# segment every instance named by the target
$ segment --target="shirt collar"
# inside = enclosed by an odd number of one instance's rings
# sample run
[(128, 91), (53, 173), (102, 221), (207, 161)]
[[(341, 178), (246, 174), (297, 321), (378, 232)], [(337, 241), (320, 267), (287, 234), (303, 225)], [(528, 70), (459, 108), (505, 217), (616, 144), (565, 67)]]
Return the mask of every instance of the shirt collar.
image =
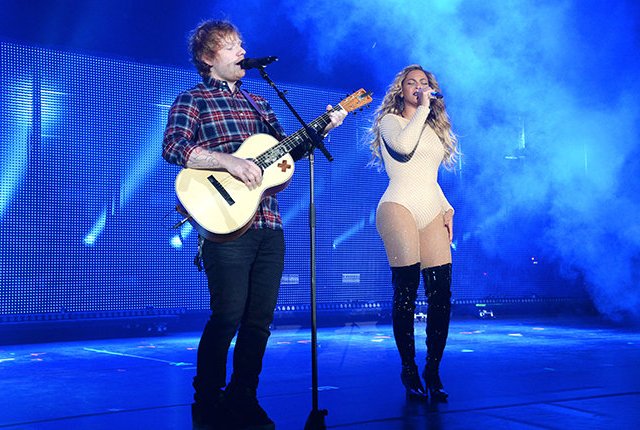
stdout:
[[(216, 78), (211, 77), (207, 77), (203, 79), (203, 80), (206, 86), (210, 88), (217, 89), (222, 89), (229, 90), (228, 83), (227, 85), (226, 81), (216, 79)], [(236, 89), (240, 89), (241, 85), (242, 85), (242, 81), (238, 80), (235, 84)]]

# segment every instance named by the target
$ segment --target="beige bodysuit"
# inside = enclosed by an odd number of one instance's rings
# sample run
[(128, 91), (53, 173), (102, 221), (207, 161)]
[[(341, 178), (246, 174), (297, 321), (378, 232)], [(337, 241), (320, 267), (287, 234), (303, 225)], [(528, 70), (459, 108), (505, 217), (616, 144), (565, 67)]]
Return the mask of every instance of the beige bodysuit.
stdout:
[(378, 207), (385, 202), (393, 202), (401, 205), (408, 209), (414, 216), (418, 229), (424, 228), (440, 214), (453, 209), (444, 195), (437, 181), (438, 169), (445, 155), (445, 150), (440, 140), (433, 129), (424, 123), (431, 109), (424, 106), (419, 106), (411, 120), (392, 114), (385, 115), (380, 122), (380, 130), (384, 143), (381, 147), (381, 152), (387, 174), (389, 178), (389, 184), (379, 203)]

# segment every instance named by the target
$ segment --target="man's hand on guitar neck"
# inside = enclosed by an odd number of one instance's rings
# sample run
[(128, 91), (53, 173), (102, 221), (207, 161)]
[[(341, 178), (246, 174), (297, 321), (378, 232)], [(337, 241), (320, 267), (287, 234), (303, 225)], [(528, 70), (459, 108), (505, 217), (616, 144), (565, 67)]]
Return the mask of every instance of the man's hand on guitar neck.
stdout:
[(330, 112), (329, 114), (330, 122), (325, 128), (322, 134), (325, 135), (331, 130), (341, 125), (347, 115), (347, 111), (343, 109), (339, 111), (335, 111), (331, 112), (333, 108), (332, 105), (327, 105), (326, 110)]
[(186, 163), (186, 167), (195, 169), (226, 170), (233, 176), (244, 183), (251, 191), (261, 185), (262, 181), (262, 171), (253, 161), (237, 157), (231, 154), (214, 151), (210, 151), (199, 147), (194, 149)]

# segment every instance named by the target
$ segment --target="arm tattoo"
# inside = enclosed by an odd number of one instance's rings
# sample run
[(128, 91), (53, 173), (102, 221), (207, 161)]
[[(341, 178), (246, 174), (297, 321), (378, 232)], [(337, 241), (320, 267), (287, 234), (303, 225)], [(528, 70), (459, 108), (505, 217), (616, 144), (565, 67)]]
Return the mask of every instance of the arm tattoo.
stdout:
[(195, 148), (190, 155), (186, 163), (186, 167), (190, 168), (199, 169), (216, 169), (222, 166), (220, 161), (219, 154), (213, 151), (208, 151), (202, 148)]

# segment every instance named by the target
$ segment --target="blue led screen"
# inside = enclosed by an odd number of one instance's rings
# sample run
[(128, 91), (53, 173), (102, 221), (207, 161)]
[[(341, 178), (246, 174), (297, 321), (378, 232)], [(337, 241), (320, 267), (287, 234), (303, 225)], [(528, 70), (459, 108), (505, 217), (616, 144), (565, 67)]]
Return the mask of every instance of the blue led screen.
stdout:
[[(0, 314), (16, 314), (150, 308), (207, 309), (208, 303), (205, 275), (195, 269), (196, 234), (187, 223), (178, 229), (171, 228), (180, 218), (175, 212), (174, 179), (179, 169), (161, 159), (161, 143), (168, 110), (177, 94), (200, 80), (194, 71), (148, 65), (2, 43), (1, 50), (0, 164), (2, 179), (0, 187)], [(390, 275), (383, 247), (375, 229), (375, 207), (386, 186), (386, 174), (366, 166), (370, 156), (365, 137), (373, 108), (347, 118), (343, 126), (331, 133), (328, 146), (335, 159), (331, 164), (318, 151), (315, 164), (315, 200), (317, 208), (317, 281), (319, 302), (388, 301), (391, 294)], [(553, 280), (531, 263), (515, 277), (508, 267), (489, 278), (486, 267), (490, 260), (472, 240), (456, 243), (454, 254), (454, 298), (553, 296), (549, 286)], [(294, 180), (279, 196), (285, 226), (287, 253), (279, 305), (309, 303), (309, 161), (297, 162)], [(335, 104), (345, 97), (347, 92), (280, 84), (305, 121), (321, 115), (328, 103)], [(296, 131), (300, 126), (266, 82), (249, 78), (244, 81), (250, 91), (267, 96), (288, 133)], [(441, 173), (442, 187), (454, 206), (464, 206), (465, 191), (460, 173)], [(457, 237), (465, 238), (464, 208), (457, 214)], [(513, 258), (527, 261), (531, 257), (523, 252)], [(565, 288), (561, 296), (579, 293)], [(374, 97), (373, 109), (381, 100)]]

